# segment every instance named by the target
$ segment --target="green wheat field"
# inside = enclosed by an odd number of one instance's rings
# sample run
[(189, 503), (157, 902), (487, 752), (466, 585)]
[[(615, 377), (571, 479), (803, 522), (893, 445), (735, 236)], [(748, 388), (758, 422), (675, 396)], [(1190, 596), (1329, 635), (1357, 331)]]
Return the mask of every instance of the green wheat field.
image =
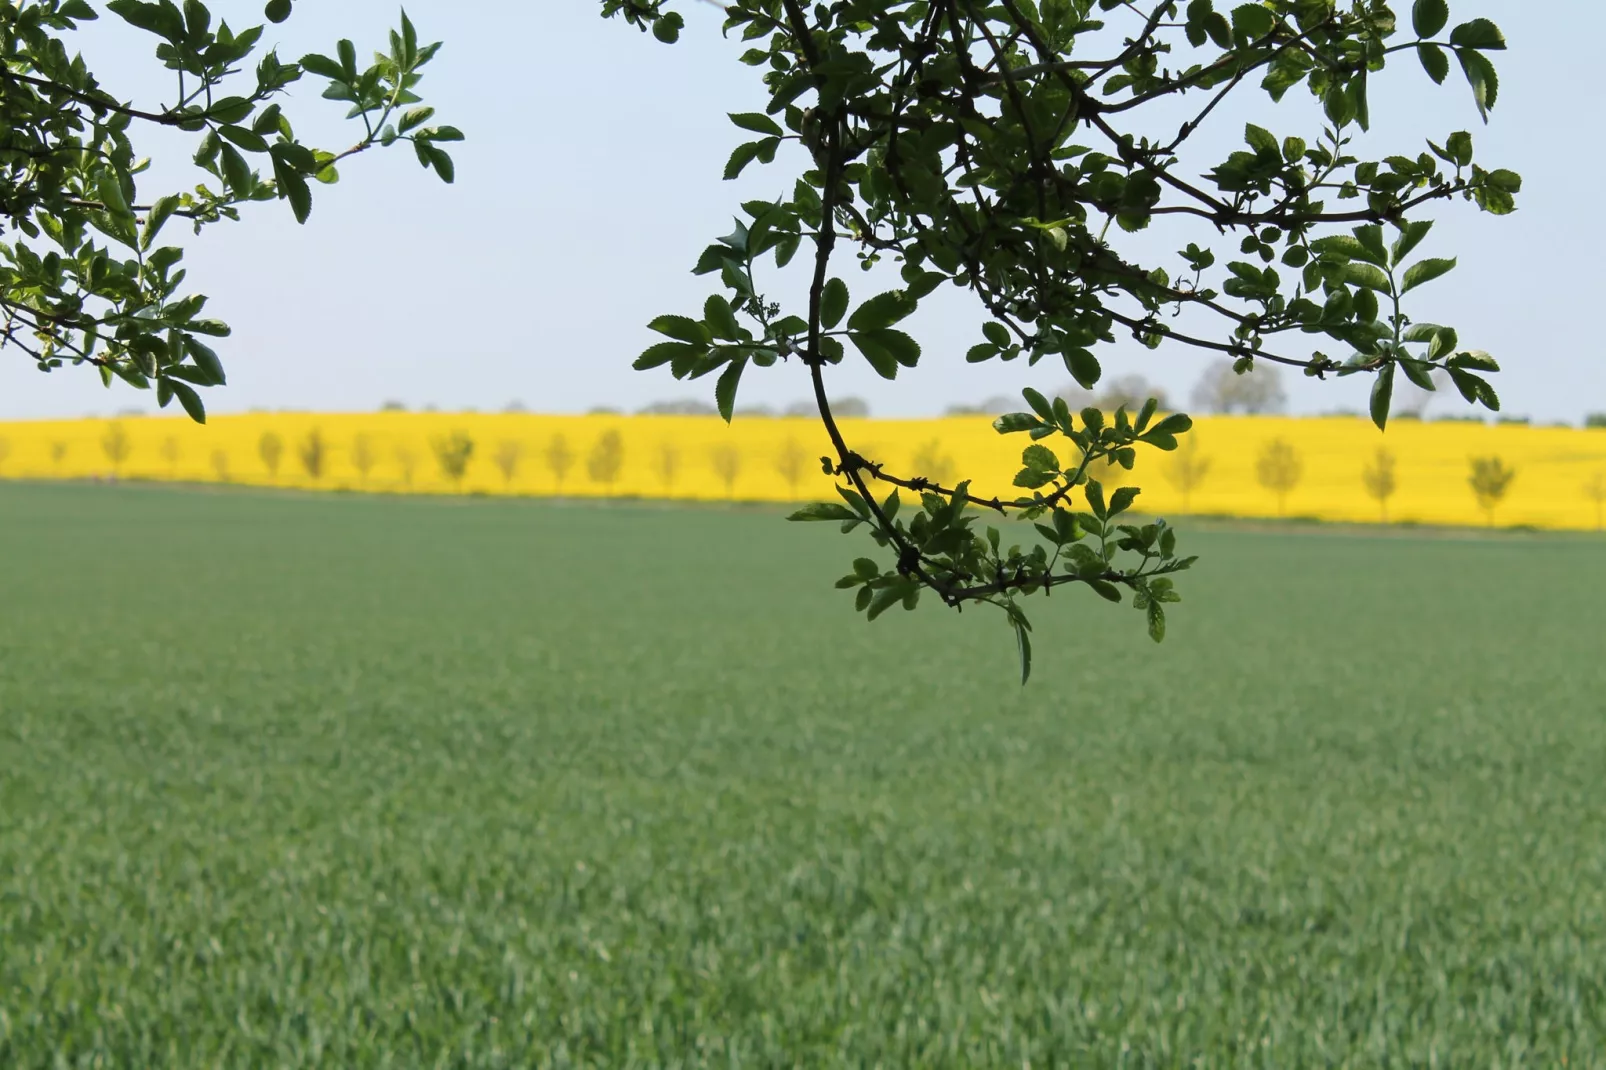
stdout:
[(1606, 1067), (1606, 542), (1588, 537), (1184, 528), (1186, 549), (1203, 555), (1160, 647), (1146, 640), (1140, 614), (1073, 592), (1038, 601), (1034, 682), (1022, 691), (1010, 635), (994, 614), (923, 609), (866, 624), (832, 583), (864, 543), (769, 512), (0, 483), (0, 1067), (1508, 1067)]

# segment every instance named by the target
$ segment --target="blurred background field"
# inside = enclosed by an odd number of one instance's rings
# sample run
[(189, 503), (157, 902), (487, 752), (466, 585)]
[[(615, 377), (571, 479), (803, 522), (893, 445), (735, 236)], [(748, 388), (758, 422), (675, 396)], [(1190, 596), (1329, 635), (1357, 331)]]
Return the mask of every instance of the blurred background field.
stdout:
[[(782, 502), (835, 497), (819, 459), (830, 449), (817, 418), (739, 418), (728, 426), (715, 417), (426, 413), (328, 414), (281, 413), (217, 417), (203, 428), (178, 417), (0, 424), (0, 478), (58, 479), (117, 478), (237, 483), (313, 489)], [(1140, 508), (1157, 514), (1195, 513), (1250, 517), (1285, 515), (1323, 519), (1590, 529), (1599, 527), (1606, 494), (1606, 429), (1398, 419), (1382, 434), (1360, 417), (1299, 418), (1243, 415), (1201, 417), (1178, 455), (1143, 449), (1135, 472), (1100, 470), (1101, 480), (1142, 485)], [(842, 425), (850, 444), (900, 475), (923, 475), (945, 484), (968, 476), (981, 494), (1010, 493), (1025, 437), (997, 435), (984, 415), (917, 420), (848, 419)], [(1493, 510), (1482, 509), (1469, 484), (1471, 460), (1497, 456), (1515, 476)], [(1261, 460), (1273, 443), (1285, 443), (1297, 469), (1285, 494), (1269, 488), (1261, 479)], [(1395, 489), (1385, 503), (1367, 493), (1366, 476), (1381, 449), (1392, 459)]]
[(1037, 674), (1023, 692), (1005, 627), (985, 614), (897, 613), (867, 626), (830, 585), (854, 549), (831, 531), (780, 522), (774, 511), (533, 500), (279, 494), (244, 489), (0, 484), (0, 811), (0, 1066), (285, 1066), (1606, 1066), (1606, 731), (1599, 619), (1606, 581), (1597, 537), (1565, 534), (1255, 533), (1204, 523), (1183, 532), (1202, 563), (1186, 577), (1165, 645), (1147, 643), (1139, 614), (1072, 594), (1039, 608)]

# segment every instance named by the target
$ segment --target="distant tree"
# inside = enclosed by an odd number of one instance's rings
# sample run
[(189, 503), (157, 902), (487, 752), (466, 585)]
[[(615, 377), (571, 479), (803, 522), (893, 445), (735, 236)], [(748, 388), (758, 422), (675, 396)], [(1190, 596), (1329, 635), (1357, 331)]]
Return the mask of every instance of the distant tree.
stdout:
[(284, 446), (283, 439), (274, 431), (264, 431), (258, 441), (258, 455), (267, 469), (272, 479), (276, 479), (280, 464), (283, 456)]
[(1191, 511), (1191, 497), (1207, 477), (1212, 463), (1210, 458), (1202, 455), (1198, 434), (1194, 433), (1185, 437), (1173, 455), (1172, 463), (1165, 469), (1165, 477), (1182, 495), (1184, 513)]
[(971, 416), (975, 415), (998, 416), (1019, 409), (1019, 403), (1012, 397), (1005, 395), (996, 395), (985, 399), (978, 404), (958, 403), (948, 406), (944, 411), (944, 416)]
[(1469, 477), (1469, 484), (1479, 505), (1485, 512), (1488, 525), (1493, 527), (1495, 510), (1507, 493), (1516, 473), (1514, 469), (1508, 467), (1499, 456), (1470, 458), (1471, 471)]
[(911, 462), (914, 475), (943, 486), (949, 486), (956, 469), (953, 457), (943, 451), (941, 442), (937, 439), (931, 439), (922, 444), (915, 453)]
[(528, 407), (521, 401), (515, 399), (507, 404), (502, 411), (506, 414), (524, 414), (529, 411)]
[(700, 399), (691, 398), (659, 401), (651, 403), (638, 410), (639, 415), (684, 415), (707, 416), (717, 415), (717, 410), (713, 404)]
[(400, 413), (408, 411), (407, 405), (401, 401), (393, 400), (387, 400), (382, 403), (380, 407), (380, 412), (385, 413)]
[(561, 434), (554, 434), (548, 442), (543, 452), (543, 459), (549, 472), (552, 474), (556, 489), (561, 492), (566, 475), (572, 467), (575, 458), (565, 436)]
[(1284, 514), (1287, 495), (1296, 487), (1302, 476), (1303, 468), (1301, 455), (1292, 445), (1281, 439), (1274, 439), (1265, 443), (1257, 459), (1257, 478), (1261, 485), (1277, 497), (1279, 515)]
[(414, 449), (406, 445), (399, 445), (394, 450), (394, 457), (401, 472), (404, 486), (409, 489), (413, 486), (419, 455)]
[(1376, 450), (1372, 461), (1363, 467), (1362, 478), (1367, 494), (1379, 503), (1382, 523), (1388, 523), (1388, 500), (1397, 490), (1396, 470), (1396, 459), (1393, 453), (1385, 447), (1379, 446)]
[(788, 486), (790, 495), (793, 499), (797, 498), (802, 477), (811, 459), (807, 451), (793, 438), (789, 437), (779, 447), (773, 459), (775, 469)]
[(503, 476), (505, 489), (509, 489), (523, 457), (524, 449), (522, 443), (514, 440), (503, 440), (498, 446), (493, 461)]
[(3, 466), (5, 462), (9, 457), (11, 450), (10, 441), (0, 436), (0, 466)]
[(176, 474), (176, 468), (181, 455), (181, 446), (176, 436), (167, 436), (163, 441), (160, 447), (160, 454), (167, 463), (169, 478), (173, 478)]
[(442, 474), (452, 482), (455, 489), (460, 492), (474, 449), (474, 442), (468, 434), (460, 430), (433, 439), (431, 445)]
[(108, 426), (101, 439), (101, 447), (111, 465), (114, 473), (120, 474), (121, 468), (131, 454), (132, 446), (128, 433), (121, 423), (114, 422)]
[[(871, 411), (868, 402), (861, 398), (851, 396), (845, 398), (831, 399), (829, 403), (832, 412), (838, 417), (870, 417)], [(813, 400), (790, 403), (783, 411), (782, 415), (792, 417), (800, 416), (815, 417), (819, 415), (818, 407)]]
[(309, 478), (315, 481), (321, 479), (326, 467), (328, 452), (326, 440), (319, 429), (314, 427), (305, 434), (298, 444), (297, 449), (298, 457)]
[(1262, 362), (1253, 364), (1251, 369), (1238, 373), (1231, 359), (1222, 359), (1207, 365), (1191, 395), (1192, 407), (1209, 413), (1222, 414), (1261, 414), (1281, 412), (1287, 403), (1279, 371), (1274, 365)]
[(69, 451), (69, 444), (64, 441), (57, 440), (51, 442), (49, 448), (50, 456), (53, 466), (59, 468), (64, 461)]
[(1138, 412), (1149, 398), (1155, 398), (1160, 411), (1169, 411), (1170, 407), (1166, 393), (1163, 388), (1151, 382), (1141, 374), (1127, 374), (1110, 379), (1103, 383), (1097, 393), (1095, 405), (1106, 412), (1112, 412), (1124, 406), (1130, 414)]
[(755, 404), (736, 408), (732, 414), (737, 417), (760, 418), (775, 418), (778, 414), (772, 406), (765, 404)]
[(715, 473), (725, 486), (727, 497), (734, 497), (734, 486), (742, 467), (742, 455), (735, 443), (723, 442), (712, 448), (710, 455), (711, 465)]
[(609, 487), (618, 479), (622, 471), (624, 452), (621, 433), (616, 429), (610, 429), (602, 434), (594, 445), (587, 458), (586, 463), (588, 475), (593, 482)]
[(1603, 527), (1603, 506), (1606, 506), (1606, 471), (1596, 471), (1584, 487), (1585, 495), (1594, 502), (1596, 514), (1596, 530), (1600, 531)]
[(219, 448), (213, 450), (210, 457), (211, 465), (217, 480), (226, 483), (230, 481), (229, 458), (225, 450)]
[(366, 485), (372, 470), (378, 461), (371, 439), (368, 435), (359, 433), (354, 437), (350, 452), (351, 463), (358, 473), (360, 484)]
[(662, 487), (666, 493), (672, 489), (677, 477), (681, 461), (681, 450), (675, 443), (666, 440), (659, 443), (656, 459), (655, 469)]
[(1593, 412), (1585, 415), (1583, 425), (1587, 429), (1599, 429), (1606, 428), (1606, 412)]

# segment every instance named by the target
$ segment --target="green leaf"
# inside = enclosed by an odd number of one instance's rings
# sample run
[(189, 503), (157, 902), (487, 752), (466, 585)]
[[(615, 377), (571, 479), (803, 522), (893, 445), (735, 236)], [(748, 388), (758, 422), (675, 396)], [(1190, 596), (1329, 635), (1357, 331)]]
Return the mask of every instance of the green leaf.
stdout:
[(983, 342), (968, 348), (965, 357), (966, 363), (980, 363), (997, 356), (999, 352), (998, 347), (990, 343)]
[(221, 151), (221, 165), (225, 182), (232, 194), (237, 198), (243, 199), (249, 197), (254, 187), (251, 169), (243, 156), (232, 145), (224, 144)]
[(652, 31), (654, 37), (662, 43), (672, 44), (677, 41), (680, 33), (684, 26), (684, 20), (678, 13), (668, 12), (657, 17), (653, 24)]
[(1085, 389), (1091, 389), (1100, 379), (1102, 371), (1099, 363), (1090, 351), (1079, 347), (1072, 347), (1062, 355), (1066, 367), (1078, 384)]
[(1368, 288), (1384, 293), (1391, 293), (1391, 287), (1388, 277), (1382, 270), (1368, 263), (1351, 262), (1345, 266), (1343, 279), (1349, 284)]
[(174, 380), (162, 380), (168, 383), (173, 395), (177, 397), (181, 405), (193, 421), (199, 424), (206, 424), (206, 414), (204, 405), (198, 393), (187, 384)]
[(756, 133), (778, 138), (784, 135), (785, 131), (775, 120), (761, 113), (731, 113), (728, 118), (738, 127)]
[(882, 378), (895, 380), (900, 362), (897, 355), (885, 345), (881, 336), (884, 332), (870, 331), (868, 332), (850, 332), (848, 336), (850, 340)]
[(858, 515), (846, 506), (832, 502), (812, 503), (797, 510), (787, 518), (791, 521), (851, 521), (859, 519)]
[(309, 53), (299, 59), (299, 64), (304, 70), (322, 77), (337, 81), (343, 80), (345, 76), (340, 64), (335, 60), (323, 55), (315, 53)]
[(1407, 269), (1403, 277), (1402, 294), (1408, 292), (1416, 287), (1446, 274), (1456, 266), (1456, 258), (1447, 259), (1425, 259), (1417, 262)]
[(1017, 645), (1018, 656), (1021, 668), (1021, 683), (1023, 687), (1029, 680), (1032, 664), (1032, 650), (1029, 634), (1029, 627), (1023, 619), (1016, 619), (1013, 624)]
[(1041, 426), (1041, 421), (1036, 417), (1027, 413), (1013, 413), (1001, 415), (994, 420), (992, 425), (999, 434), (1007, 434), (1033, 430)]
[(310, 214), (312, 203), (310, 190), (305, 176), (292, 168), (281, 164), (275, 156), (275, 172), (281, 193), (289, 199), (295, 217), (299, 223), (305, 223)]
[(1148, 634), (1154, 642), (1158, 643), (1164, 641), (1166, 624), (1163, 607), (1159, 601), (1151, 599), (1146, 607)]
[(741, 144), (736, 147), (729, 157), (723, 172), (723, 178), (728, 181), (737, 178), (749, 163), (758, 156), (764, 145), (763, 141), (754, 141)]
[(901, 601), (906, 593), (902, 585), (892, 584), (876, 591), (868, 608), (867, 618), (873, 621), (887, 609)]
[(1058, 457), (1048, 448), (1039, 444), (1034, 444), (1027, 447), (1023, 452), (1022, 461), (1025, 466), (1036, 471), (1054, 474), (1061, 472), (1061, 463)]
[(1496, 50), (1504, 50), (1506, 46), (1505, 38), (1496, 24), (1486, 18), (1475, 18), (1459, 25), (1451, 32), (1449, 40), (1451, 44), (1463, 49)]
[(821, 295), (820, 310), (821, 326), (825, 329), (833, 329), (840, 323), (847, 309), (850, 298), (847, 286), (841, 279), (833, 277), (826, 282)]
[(989, 342), (1001, 349), (1007, 348), (1012, 343), (1012, 338), (1008, 330), (1003, 324), (996, 321), (987, 321), (982, 326), (982, 332)]
[(1372, 420), (1379, 430), (1386, 429), (1392, 397), (1396, 364), (1390, 363), (1384, 365), (1378, 372), (1371, 391), (1369, 409)]
[(1250, 45), (1267, 36), (1272, 30), (1276, 22), (1274, 14), (1261, 4), (1245, 3), (1232, 10), (1232, 23), (1237, 36), (1243, 45)]
[(1416, 49), (1421, 65), (1435, 84), (1443, 84), (1449, 72), (1449, 60), (1443, 49), (1436, 45), (1430, 44), (1419, 44)]
[(1418, 221), (1402, 223), (1400, 236), (1396, 239), (1391, 248), (1392, 264), (1397, 267), (1404, 259), (1420, 242), (1432, 228), (1433, 221)]
[(1419, 38), (1431, 38), (1440, 32), (1448, 22), (1449, 12), (1447, 0), (1415, 0), (1412, 10), (1412, 28)]
[(704, 308), (704, 322), (714, 337), (730, 341), (743, 341), (741, 329), (728, 302), (719, 294), (708, 296)]
[(649, 329), (680, 341), (706, 346), (713, 340), (704, 325), (688, 317), (676, 315), (664, 315), (656, 318), (648, 324)]
[(201, 370), (212, 385), (226, 385), (226, 375), (222, 364), (214, 350), (192, 337), (185, 337), (184, 346), (192, 358), (197, 368)]
[(180, 206), (180, 198), (176, 195), (166, 195), (155, 200), (147, 216), (141, 240), (141, 248), (147, 251), (165, 223)]
[(915, 310), (916, 304), (902, 289), (876, 295), (860, 305), (848, 319), (848, 328), (853, 331), (867, 331), (888, 327), (900, 321)]
[(1119, 515), (1128, 509), (1141, 492), (1137, 487), (1124, 486), (1117, 489), (1111, 496), (1109, 504), (1109, 512), (1111, 516)]
[(706, 351), (706, 346), (676, 341), (667, 341), (655, 344), (644, 351), (632, 365), (635, 370), (646, 370), (669, 363), (677, 357), (694, 358)]
[(264, 10), (265, 17), (271, 22), (277, 24), (285, 22), (290, 16), (292, 11), (292, 0), (268, 0)]
[(1265, 129), (1252, 123), (1247, 123), (1245, 129), (1245, 141), (1256, 151), (1257, 155), (1281, 158), (1280, 144), (1273, 134)]
[(1388, 253), (1383, 238), (1382, 226), (1375, 224), (1354, 227), (1354, 234), (1357, 240), (1371, 255), (1365, 258), (1368, 262), (1382, 266), (1388, 264)]
[(1494, 66), (1482, 53), (1467, 49), (1460, 49), (1456, 54), (1473, 94), (1475, 102), (1484, 121), (1488, 120), (1488, 111), (1495, 105), (1498, 94), (1499, 83)]
[(1455, 131), (1447, 138), (1445, 148), (1452, 161), (1462, 168), (1470, 165), (1473, 159), (1473, 143), (1470, 133), (1465, 131)]
[(719, 413), (726, 423), (731, 422), (737, 390), (740, 378), (748, 361), (747, 357), (741, 357), (732, 361), (717, 381), (715, 391), (716, 401)]

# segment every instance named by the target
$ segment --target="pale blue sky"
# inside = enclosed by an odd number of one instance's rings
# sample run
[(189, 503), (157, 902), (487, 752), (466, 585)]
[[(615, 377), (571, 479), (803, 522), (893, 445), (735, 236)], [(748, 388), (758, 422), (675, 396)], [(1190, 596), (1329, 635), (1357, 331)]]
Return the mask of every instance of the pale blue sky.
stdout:
[[(664, 370), (635, 374), (628, 365), (654, 337), (643, 326), (655, 314), (699, 308), (708, 283), (687, 273), (703, 245), (728, 229), (739, 200), (780, 194), (785, 170), (754, 167), (737, 184), (718, 181), (725, 156), (744, 137), (723, 115), (763, 107), (756, 72), (735, 62), (740, 44), (721, 40), (714, 8), (686, 0), (687, 32), (674, 48), (598, 17), (596, 0), (415, 0), (408, 8), (424, 39), (447, 42), (424, 82), (427, 100), (470, 138), (456, 147), (458, 183), (447, 188), (401, 150), (349, 162), (340, 186), (320, 189), (310, 224), (297, 228), (284, 205), (266, 206), (193, 242), (190, 275), (236, 332), (222, 347), (232, 382), (208, 396), (214, 413), (261, 407), (365, 411), (392, 397), (413, 406), (496, 409), (516, 399), (539, 411), (574, 412), (605, 404), (631, 410), (658, 398), (711, 395), (712, 381), (679, 385)], [(1459, 72), (1436, 88), (1408, 56), (1373, 82), (1373, 140), (1379, 152), (1420, 152), (1423, 138), (1471, 129), (1482, 164), (1516, 168), (1526, 178), (1518, 214), (1495, 220), (1460, 202), (1445, 208), (1423, 255), (1460, 255), (1460, 270), (1418, 293), (1417, 317), (1457, 325), (1464, 344), (1490, 350), (1508, 369), (1496, 381), (1509, 413), (1575, 422), (1585, 410), (1606, 410), (1606, 380), (1594, 326), (1606, 226), (1595, 207), (1601, 170), (1595, 44), (1606, 35), (1606, 5), (1578, 0), (1451, 0), (1455, 21), (1485, 14), (1502, 24), (1512, 49), (1497, 58), (1503, 85), (1491, 125), (1481, 126)], [(832, 392), (866, 396), (878, 415), (932, 415), (951, 403), (1069, 381), (1061, 367), (962, 363), (980, 322), (968, 297), (944, 289), (914, 323), (927, 355), (922, 367), (889, 384), (858, 362), (833, 370)], [(0, 419), (82, 415), (152, 405), (151, 397), (77, 371), (39, 375), (18, 353), (0, 351)], [(292, 21), (267, 32), (289, 58), (350, 35), (363, 53), (380, 43), (397, 10), (389, 0), (301, 0)], [(168, 83), (149, 55), (152, 40), (107, 17), (80, 44), (107, 84), (145, 103), (167, 98)], [(1108, 374), (1140, 371), (1184, 399), (1206, 358), (1179, 348), (1152, 353), (1125, 342), (1101, 352)], [(1212, 159), (1239, 142), (1245, 117), (1315, 140), (1303, 91), (1280, 106), (1222, 113), (1195, 138)], [(749, 373), (740, 403), (782, 405), (807, 394), (803, 370), (794, 364)], [(1295, 412), (1364, 407), (1365, 383), (1290, 383)], [(332, 105), (306, 92), (287, 106), (305, 130), (322, 130), (330, 148), (349, 143)], [(1122, 248), (1170, 267), (1190, 235), (1164, 228), (1126, 239)], [(236, 26), (259, 21), (262, 0), (214, 4)], [(843, 265), (857, 298), (891, 287)], [(162, 172), (193, 184), (195, 173), (180, 167)], [(1444, 396), (1436, 410), (1462, 404)]]

